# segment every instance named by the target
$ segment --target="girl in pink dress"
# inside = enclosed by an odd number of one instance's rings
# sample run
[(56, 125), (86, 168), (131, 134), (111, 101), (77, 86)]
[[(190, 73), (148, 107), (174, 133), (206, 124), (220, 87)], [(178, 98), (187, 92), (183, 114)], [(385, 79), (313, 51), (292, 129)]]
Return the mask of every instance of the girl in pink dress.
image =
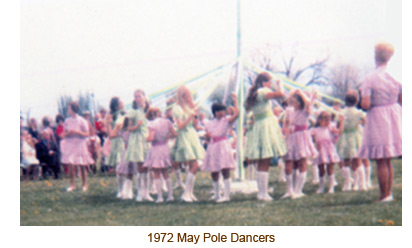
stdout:
[(378, 200), (382, 202), (392, 201), (393, 197), (391, 192), (393, 180), (393, 171), (391, 159), (402, 155), (402, 85), (390, 76), (386, 71), (386, 66), (394, 52), (394, 47), (387, 43), (378, 43), (375, 47), (375, 54), (376, 70), (367, 76), (360, 87), (362, 100), (361, 101), (361, 107), (367, 111), (366, 122), (364, 130), (362, 145), (358, 153), (358, 157), (362, 159), (368, 158), (376, 160), (377, 164), (377, 171), (380, 190), (380, 196)]
[(82, 187), (83, 191), (88, 191), (87, 178), (87, 170), (89, 165), (94, 163), (94, 162), (89, 153), (87, 145), (87, 138), (89, 135), (88, 124), (86, 120), (78, 115), (80, 109), (78, 103), (73, 101), (69, 105), (68, 109), (68, 113), (69, 117), (65, 120), (63, 138), (61, 146), (62, 156), (61, 160), (63, 164), (68, 164), (69, 166), (70, 181), (71, 185), (67, 190), (69, 192), (75, 190), (74, 177), (75, 177), (74, 168), (76, 166), (80, 166), (81, 171)]
[(340, 160), (335, 147), (334, 142), (334, 135), (342, 133), (343, 129), (343, 116), (339, 115), (340, 122), (340, 126), (338, 130), (331, 122), (331, 114), (323, 110), (319, 115), (315, 127), (311, 129), (311, 134), (315, 142), (315, 145), (318, 151), (318, 157), (314, 161), (314, 165), (318, 165), (319, 171), (319, 187), (316, 193), (323, 193), (325, 184), (325, 164), (327, 167), (327, 173), (329, 177), (329, 193), (334, 193), (335, 177), (333, 168), (334, 164), (338, 163)]
[[(288, 197), (297, 198), (304, 196), (303, 192), (302, 192), (306, 178), (307, 170), (307, 159), (316, 158), (318, 154), (313, 142), (312, 138), (308, 129), (309, 123), (309, 119), (311, 115), (314, 102), (317, 96), (315, 91), (312, 92), (310, 100), (301, 90), (296, 90), (291, 92), (288, 101), (290, 106), (286, 111), (283, 128), (286, 136), (287, 154), (284, 156), (287, 190), (286, 194), (282, 198)], [(294, 169), (298, 170), (295, 182), (293, 182), (292, 170)]]
[[(231, 115), (226, 115), (226, 106), (215, 102), (212, 106), (212, 112), (215, 118), (207, 123), (205, 126), (206, 134), (210, 141), (206, 153), (202, 170), (210, 172), (213, 180), (214, 198), (215, 202), (223, 202), (230, 201), (230, 170), (235, 169), (235, 162), (228, 136), (235, 120), (237, 119), (239, 112), (236, 95), (232, 93), (233, 101), (235, 104), (235, 109), (233, 110)], [(220, 197), (219, 180), (219, 174), (222, 173), (224, 180), (224, 194), (223, 198)]]
[(153, 171), (154, 182), (157, 193), (157, 198), (156, 203), (161, 203), (163, 202), (161, 174), (165, 180), (168, 192), (167, 202), (174, 201), (172, 183), (167, 169), (172, 166), (171, 153), (168, 144), (169, 137), (176, 137), (177, 133), (169, 119), (162, 118), (160, 109), (156, 108), (150, 108), (147, 112), (146, 116), (149, 121), (148, 127), (149, 133), (147, 141), (151, 142), (151, 146), (149, 150), (143, 166), (148, 169)]

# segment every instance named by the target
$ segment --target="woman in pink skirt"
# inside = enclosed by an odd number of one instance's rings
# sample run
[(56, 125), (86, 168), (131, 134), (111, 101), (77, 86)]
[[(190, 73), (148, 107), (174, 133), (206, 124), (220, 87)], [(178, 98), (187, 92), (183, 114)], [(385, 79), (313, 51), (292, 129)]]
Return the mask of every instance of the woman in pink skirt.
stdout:
[[(215, 118), (207, 123), (205, 126), (207, 136), (210, 140), (204, 161), (203, 170), (210, 172), (213, 180), (214, 198), (215, 202), (223, 202), (230, 201), (230, 170), (235, 169), (235, 162), (232, 151), (232, 148), (228, 138), (229, 133), (233, 125), (239, 114), (236, 94), (232, 94), (233, 100), (235, 104), (235, 108), (231, 115), (226, 115), (226, 106), (215, 102), (212, 106), (212, 112)], [(224, 180), (224, 194), (223, 198), (220, 197), (219, 180), (219, 174), (222, 173)]]
[(74, 177), (75, 177), (74, 168), (76, 166), (80, 166), (81, 171), (82, 187), (83, 191), (88, 191), (87, 178), (87, 170), (89, 165), (94, 163), (88, 151), (87, 142), (87, 138), (89, 135), (88, 123), (85, 119), (78, 115), (79, 109), (78, 103), (73, 101), (69, 104), (68, 109), (68, 113), (69, 117), (65, 120), (64, 125), (64, 134), (63, 132), (64, 139), (62, 140), (61, 147), (62, 156), (61, 163), (69, 165), (69, 169), (70, 179), (71, 186), (66, 190), (69, 192), (75, 190)]
[[(303, 192), (302, 192), (306, 178), (307, 170), (307, 159), (316, 158), (318, 154), (316, 149), (313, 143), (312, 138), (308, 129), (310, 116), (311, 116), (313, 105), (317, 95), (315, 91), (313, 91), (310, 100), (301, 90), (292, 91), (288, 100), (290, 108), (287, 108), (283, 128), (286, 136), (287, 154), (284, 156), (287, 190), (286, 194), (282, 198), (288, 197), (297, 198), (304, 196)], [(294, 168), (296, 172), (296, 180), (293, 180), (292, 171)]]
[(143, 166), (145, 168), (153, 171), (154, 181), (157, 193), (157, 198), (156, 203), (163, 203), (162, 186), (162, 181), (160, 176), (161, 174), (166, 182), (168, 193), (167, 203), (174, 200), (173, 193), (173, 189), (170, 177), (169, 178), (168, 168), (172, 166), (171, 155), (168, 143), (169, 137), (176, 137), (177, 133), (169, 119), (162, 118), (160, 109), (156, 108), (150, 108), (147, 112), (146, 116), (149, 121), (148, 127), (149, 133), (147, 140), (152, 143)]
[(323, 110), (319, 115), (315, 127), (311, 129), (311, 134), (315, 142), (315, 145), (318, 151), (318, 156), (315, 160), (313, 164), (318, 165), (320, 178), (319, 183), (319, 187), (316, 193), (323, 193), (325, 184), (325, 164), (327, 168), (327, 173), (329, 177), (329, 193), (334, 193), (335, 177), (333, 168), (334, 164), (340, 162), (334, 143), (334, 135), (342, 133), (343, 129), (343, 116), (339, 114), (339, 118), (340, 126), (338, 130), (331, 122), (331, 114)]
[(402, 155), (402, 92), (402, 86), (386, 72), (386, 66), (394, 52), (394, 48), (391, 44), (385, 43), (378, 43), (375, 47), (375, 60), (377, 68), (365, 78), (361, 86), (361, 94), (362, 98), (361, 103), (362, 108), (367, 111), (366, 122), (362, 145), (358, 153), (358, 157), (363, 159), (366, 158), (372, 159), (377, 161), (377, 172), (380, 189), (380, 196), (378, 201), (385, 202), (393, 200), (392, 192), (393, 174), (393, 169), (391, 163), (391, 159)]

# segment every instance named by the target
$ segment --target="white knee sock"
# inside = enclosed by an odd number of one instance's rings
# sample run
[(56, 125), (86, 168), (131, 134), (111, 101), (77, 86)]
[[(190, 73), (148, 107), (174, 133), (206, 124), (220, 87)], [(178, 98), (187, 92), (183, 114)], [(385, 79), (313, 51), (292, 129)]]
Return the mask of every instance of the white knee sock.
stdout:
[(124, 176), (121, 175), (117, 175), (117, 198), (122, 198), (123, 190), (124, 180)]
[(369, 167), (365, 167), (365, 174), (367, 175), (365, 175), (367, 187), (370, 189), (373, 187), (372, 182), (372, 175), (371, 166), (367, 166)]
[(132, 180), (126, 178), (124, 183), (122, 197), (123, 195), (123, 199), (132, 199), (133, 197)]
[(319, 175), (319, 170), (317, 165), (313, 165), (312, 168), (313, 175), (313, 179), (312, 183), (315, 184), (319, 183), (320, 178)]
[(163, 196), (162, 185), (162, 181), (159, 179), (155, 179), (153, 180), (156, 188), (157, 194), (157, 201), (155, 202), (163, 202)]
[(169, 178), (168, 178), (165, 180), (168, 194), (168, 198), (167, 199), (168, 201), (172, 201), (173, 199), (173, 188), (170, 176)]
[(153, 201), (153, 200), (150, 195), (149, 188), (149, 180), (148, 176), (149, 177), (148, 173), (142, 173), (141, 175), (143, 179), (142, 182), (143, 180), (142, 187), (142, 194), (145, 200), (152, 201)]
[(329, 175), (329, 189), (328, 193), (334, 193), (335, 181), (335, 175), (333, 174), (331, 175)]
[(214, 194), (213, 198), (214, 200), (218, 200), (220, 197), (220, 185), (219, 181), (213, 181), (213, 189)]
[(350, 176), (351, 172), (350, 167), (346, 167), (346, 166), (342, 168), (342, 171), (345, 182), (344, 183), (343, 191), (347, 191), (351, 190), (352, 185), (351, 184), (351, 174)]
[(355, 191), (359, 190), (359, 176), (358, 169), (355, 171), (353, 171), (353, 175), (354, 179), (353, 184), (353, 190)]
[(141, 177), (139, 172), (136, 173), (135, 182), (135, 187), (137, 191), (138, 194), (139, 189), (140, 191), (141, 181)]
[(292, 172), (292, 183), (293, 187), (295, 187), (297, 180), (297, 176), (299, 172), (298, 170), (293, 169)]
[(294, 195), (293, 179), (293, 175), (291, 173), (290, 175), (286, 175), (286, 181), (287, 191), (286, 196), (292, 197), (293, 199)]
[(366, 183), (365, 180), (365, 170), (363, 166), (359, 166), (357, 171), (358, 171), (359, 188), (362, 190), (366, 191), (367, 189)]
[(269, 201), (273, 199), (268, 195), (268, 179), (269, 173), (264, 171), (258, 171), (257, 174), (257, 179), (259, 179), (258, 186), (260, 182), (260, 194), (258, 194), (258, 199), (261, 200)]
[(195, 175), (190, 172), (189, 171), (186, 175), (186, 179), (184, 192), (182, 196), (182, 200), (188, 202), (189, 202), (193, 201), (192, 196), (193, 192), (193, 188), (195, 179)]
[(230, 196), (231, 184), (231, 180), (229, 177), (228, 179), (224, 179), (224, 198), (228, 200), (230, 200)]
[(258, 191), (257, 198), (260, 199), (263, 197), (263, 180), (261, 174), (261, 172), (260, 171), (256, 171), (256, 184), (257, 182)]
[(298, 196), (302, 196), (304, 195), (303, 192), (304, 185), (306, 180), (306, 176), (307, 172), (305, 171), (306, 172), (301, 172), (298, 174), (295, 186), (295, 194)]
[(322, 193), (324, 192), (325, 180), (325, 176), (321, 176), (323, 177), (319, 177), (319, 187), (317, 191), (315, 192), (318, 193)]

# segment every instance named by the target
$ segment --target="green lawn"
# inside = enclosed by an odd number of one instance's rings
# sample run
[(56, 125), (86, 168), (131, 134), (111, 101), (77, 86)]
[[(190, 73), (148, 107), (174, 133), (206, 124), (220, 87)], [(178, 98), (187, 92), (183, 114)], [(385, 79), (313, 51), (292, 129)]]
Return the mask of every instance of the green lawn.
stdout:
[[(206, 225), (234, 225), (238, 226), (257, 225), (289, 226), (338, 225), (402, 225), (402, 160), (394, 160), (395, 175), (393, 188), (394, 202), (386, 203), (376, 203), (379, 193), (376, 176), (376, 166), (372, 162), (374, 189), (367, 192), (341, 192), (341, 187), (343, 180), (338, 170), (337, 179), (340, 183), (335, 189), (335, 195), (321, 194), (315, 194), (317, 187), (311, 184), (311, 167), (304, 190), (307, 196), (296, 200), (286, 199), (279, 199), (285, 191), (285, 184), (277, 181), (279, 171), (277, 167), (271, 168), (271, 175), (270, 186), (275, 188), (272, 196), (276, 199), (270, 203), (256, 201), (256, 194), (245, 195), (234, 194), (230, 203), (217, 204), (208, 200), (212, 189), (211, 180), (208, 174), (202, 172), (198, 174), (195, 187), (195, 193), (200, 202), (189, 204), (177, 201), (165, 204), (145, 203), (138, 203), (133, 200), (124, 201), (115, 198), (116, 190), (116, 180), (114, 176), (97, 175), (89, 177), (89, 192), (83, 192), (79, 190), (69, 193), (65, 192), (65, 188), (69, 185), (68, 179), (31, 182), (20, 182), (20, 222), (21, 226), (42, 225)], [(177, 200), (181, 194), (182, 190), (175, 190), (174, 195)]]

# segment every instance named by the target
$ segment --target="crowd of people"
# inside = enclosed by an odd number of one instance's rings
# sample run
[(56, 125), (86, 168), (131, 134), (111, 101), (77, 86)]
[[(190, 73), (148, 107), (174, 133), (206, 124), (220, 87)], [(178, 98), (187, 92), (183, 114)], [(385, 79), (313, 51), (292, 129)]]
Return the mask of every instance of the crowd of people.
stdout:
[[(211, 108), (212, 118), (208, 119), (206, 113), (199, 111), (191, 92), (186, 86), (181, 86), (167, 103), (167, 107), (164, 113), (158, 108), (151, 106), (143, 90), (139, 89), (133, 93), (132, 109), (126, 111), (122, 100), (116, 96), (110, 100), (108, 114), (103, 108), (96, 116), (92, 124), (89, 112), (80, 113), (79, 105), (72, 101), (68, 107), (68, 117), (56, 116), (54, 126), (48, 117), (43, 118), (40, 129), (35, 119), (28, 120), (27, 127), (21, 127), (21, 165), (25, 179), (52, 176), (59, 178), (64, 173), (70, 177), (68, 192), (76, 190), (75, 177), (81, 177), (83, 192), (88, 190), (87, 176), (90, 171), (96, 173), (96, 164), (100, 164), (101, 171), (113, 170), (117, 179), (117, 197), (121, 199), (134, 199), (133, 183), (136, 188), (136, 201), (154, 201), (150, 194), (153, 188), (157, 195), (156, 203), (164, 203), (163, 190), (167, 191), (166, 201), (174, 201), (173, 190), (177, 187), (184, 189), (180, 199), (185, 202), (199, 201), (193, 192), (197, 171), (202, 170), (211, 173), (213, 192), (212, 200), (218, 202), (230, 202), (231, 182), (231, 172), (236, 169), (236, 138), (233, 125), (238, 118), (239, 110), (237, 96), (232, 94), (233, 106), (228, 107), (221, 103), (213, 103)], [(381, 42), (375, 46), (376, 70), (366, 77), (358, 90), (349, 90), (345, 97), (343, 110), (339, 101), (335, 103), (332, 111), (317, 107), (318, 96), (316, 90), (310, 93), (297, 89), (286, 93), (280, 81), (273, 82), (269, 73), (260, 73), (249, 90), (244, 104), (247, 114), (242, 140), (244, 145), (244, 162), (250, 179), (256, 180), (258, 190), (257, 199), (263, 201), (272, 201), (268, 187), (270, 169), (274, 162), (281, 167), (280, 179), (286, 182), (286, 191), (282, 198), (299, 198), (305, 196), (304, 190), (309, 164), (313, 167), (314, 181), (320, 185), (316, 193), (324, 193), (327, 181), (329, 193), (334, 194), (336, 183), (334, 166), (338, 164), (344, 179), (342, 191), (365, 190), (372, 188), (370, 160), (376, 160), (380, 195), (378, 202), (393, 201), (392, 191), (393, 171), (390, 159), (402, 156), (401, 112), (402, 98), (402, 86), (384, 70), (394, 51), (393, 46)], [(176, 185), (172, 184), (170, 172), (175, 173)], [(281, 105), (274, 107), (272, 99), (282, 101)], [(186, 179), (181, 178), (184, 170)]]

